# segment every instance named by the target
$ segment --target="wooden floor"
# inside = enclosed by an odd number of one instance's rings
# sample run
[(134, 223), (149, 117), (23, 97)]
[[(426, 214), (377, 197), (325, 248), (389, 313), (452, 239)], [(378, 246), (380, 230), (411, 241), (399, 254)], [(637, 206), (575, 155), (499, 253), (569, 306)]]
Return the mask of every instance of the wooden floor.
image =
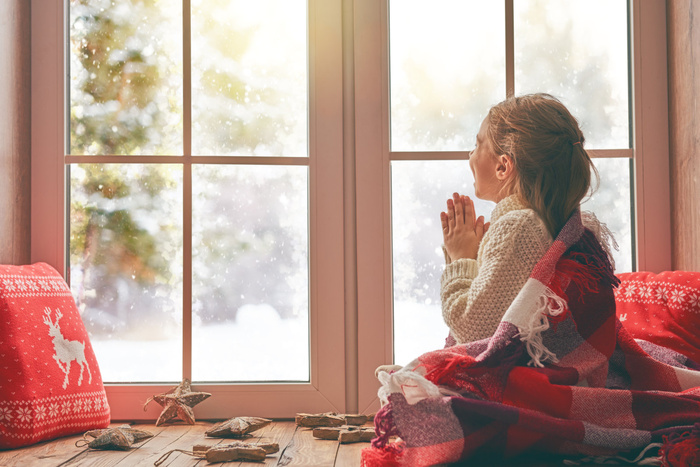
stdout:
[[(146, 440), (129, 451), (99, 451), (76, 447), (75, 442), (81, 439), (82, 435), (71, 436), (10, 451), (0, 451), (0, 467), (47, 467), (70, 466), (111, 467), (153, 466), (155, 461), (171, 450), (178, 449), (191, 451), (195, 444), (217, 444), (232, 441), (227, 439), (207, 438), (204, 432), (214, 423), (199, 421), (194, 425), (176, 424), (158, 427), (151, 423), (132, 423), (131, 427), (151, 432), (155, 437)], [(249, 467), (260, 466), (355, 467), (360, 465), (361, 450), (369, 445), (368, 443), (340, 444), (336, 441), (320, 440), (313, 437), (310, 429), (297, 427), (293, 421), (276, 421), (270, 425), (253, 433), (254, 437), (244, 440), (248, 442), (270, 442), (279, 444), (280, 452), (266, 456), (266, 462), (230, 462), (225, 465)], [(469, 467), (557, 467), (563, 465), (560, 461), (548, 461), (520, 458), (507, 461), (479, 463), (469, 462)], [(179, 452), (173, 452), (161, 466), (166, 467), (186, 467), (214, 465)], [(597, 464), (582, 464), (582, 466), (592, 466)], [(111, 425), (119, 426), (122, 422)]]
[[(195, 444), (217, 444), (228, 440), (205, 437), (205, 431), (213, 424), (199, 421), (194, 425), (177, 424), (166, 426), (156, 427), (152, 424), (132, 424), (132, 427), (151, 432), (155, 435), (129, 451), (99, 451), (77, 448), (74, 443), (83, 436), (73, 436), (10, 451), (0, 451), (0, 467), (16, 467), (34, 466), (43, 467), (76, 466), (104, 467), (113, 466), (151, 466), (164, 454), (173, 449), (191, 450)], [(369, 443), (340, 444), (336, 441), (320, 440), (313, 437), (310, 429), (296, 427), (294, 421), (278, 421), (253, 433), (254, 437), (246, 439), (247, 442), (266, 441), (280, 444), (280, 452), (268, 456), (264, 464), (257, 462), (228, 462), (227, 466), (249, 466), (264, 465), (268, 466), (343, 467), (356, 467), (360, 465), (360, 452)], [(199, 460), (179, 452), (173, 452), (161, 466), (166, 467), (188, 467), (209, 465), (205, 460)], [(112, 426), (117, 426), (122, 423), (116, 423)]]

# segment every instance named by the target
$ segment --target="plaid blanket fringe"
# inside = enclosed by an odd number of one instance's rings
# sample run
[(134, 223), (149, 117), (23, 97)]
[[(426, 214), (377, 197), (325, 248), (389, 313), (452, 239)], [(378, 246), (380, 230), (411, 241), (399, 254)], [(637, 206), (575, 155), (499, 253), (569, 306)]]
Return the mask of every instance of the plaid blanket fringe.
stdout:
[[(467, 459), (498, 459), (533, 452), (565, 457), (575, 464), (585, 459), (616, 459), (639, 464), (687, 467), (700, 463), (700, 366), (672, 350), (633, 340), (616, 317), (613, 290), (618, 284), (607, 252), (596, 235), (584, 226), (579, 211), (572, 216), (533, 271), (491, 338), (428, 352), (395, 373), (380, 372), (380, 396), (383, 406), (374, 419), (378, 436), (362, 454), (363, 467), (402, 465), (425, 466), (455, 462)], [(654, 359), (646, 352), (653, 348)]]

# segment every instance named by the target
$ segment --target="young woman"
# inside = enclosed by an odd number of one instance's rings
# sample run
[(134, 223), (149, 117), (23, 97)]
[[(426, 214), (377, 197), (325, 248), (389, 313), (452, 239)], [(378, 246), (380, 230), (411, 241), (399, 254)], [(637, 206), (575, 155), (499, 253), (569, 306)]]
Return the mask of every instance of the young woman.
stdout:
[[(469, 342), (491, 337), (504, 314), (528, 278), (534, 267), (589, 190), (593, 173), (597, 177), (596, 170), (583, 146), (585, 140), (576, 120), (560, 101), (548, 94), (534, 94), (510, 98), (492, 107), (481, 125), (476, 140), (476, 148), (471, 152), (469, 163), (475, 179), (475, 193), (478, 198), (497, 202), (489, 224), (485, 224), (482, 216), (476, 217), (472, 200), (456, 193), (447, 202), (447, 212), (440, 213), (447, 264), (441, 279), (441, 293), (443, 316), (455, 344)], [(596, 234), (600, 232), (600, 225), (590, 225)]]

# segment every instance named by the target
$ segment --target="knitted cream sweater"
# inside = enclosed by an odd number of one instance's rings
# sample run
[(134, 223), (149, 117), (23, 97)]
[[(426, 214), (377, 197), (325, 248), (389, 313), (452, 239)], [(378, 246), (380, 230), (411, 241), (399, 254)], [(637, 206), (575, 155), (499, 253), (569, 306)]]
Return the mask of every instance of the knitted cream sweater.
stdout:
[(533, 268), (553, 241), (543, 221), (533, 210), (526, 207), (517, 196), (509, 196), (498, 203), (491, 215), (491, 224), (480, 245), (476, 259), (461, 259), (447, 264), (441, 279), (441, 296), (443, 317), (457, 343), (470, 342), (492, 336), (505, 312), (527, 280)]

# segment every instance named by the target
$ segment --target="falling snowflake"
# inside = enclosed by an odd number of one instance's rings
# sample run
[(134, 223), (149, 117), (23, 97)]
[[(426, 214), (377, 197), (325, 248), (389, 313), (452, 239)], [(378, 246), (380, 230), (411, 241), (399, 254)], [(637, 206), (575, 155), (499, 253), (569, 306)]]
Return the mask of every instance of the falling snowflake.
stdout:
[(670, 292), (670, 300), (675, 304), (680, 304), (684, 301), (685, 297), (685, 292), (677, 289)]
[(628, 299), (632, 297), (635, 293), (637, 289), (636, 289), (635, 285), (631, 284), (629, 284), (628, 287), (625, 292), (625, 295)]
[(59, 411), (59, 407), (57, 403), (52, 403), (49, 408), (48, 410), (49, 416), (54, 417), (55, 417), (58, 415)]
[(77, 413), (83, 410), (83, 405), (81, 400), (75, 400), (74, 403), (74, 413)]
[(96, 398), (94, 401), (94, 407), (96, 411), (100, 411), (102, 407), (102, 402), (100, 398)]
[(11, 409), (8, 407), (0, 407), (0, 420), (7, 420), (8, 422), (12, 420), (13, 416), (11, 413)]
[(652, 287), (648, 286), (646, 287), (641, 287), (640, 290), (640, 295), (642, 299), (647, 299), (651, 298), (652, 292)]
[(29, 407), (23, 407), (25, 408), (20, 407), (17, 411), (17, 419), (22, 422), (30, 422), (32, 418), (31, 414), (33, 413)]

